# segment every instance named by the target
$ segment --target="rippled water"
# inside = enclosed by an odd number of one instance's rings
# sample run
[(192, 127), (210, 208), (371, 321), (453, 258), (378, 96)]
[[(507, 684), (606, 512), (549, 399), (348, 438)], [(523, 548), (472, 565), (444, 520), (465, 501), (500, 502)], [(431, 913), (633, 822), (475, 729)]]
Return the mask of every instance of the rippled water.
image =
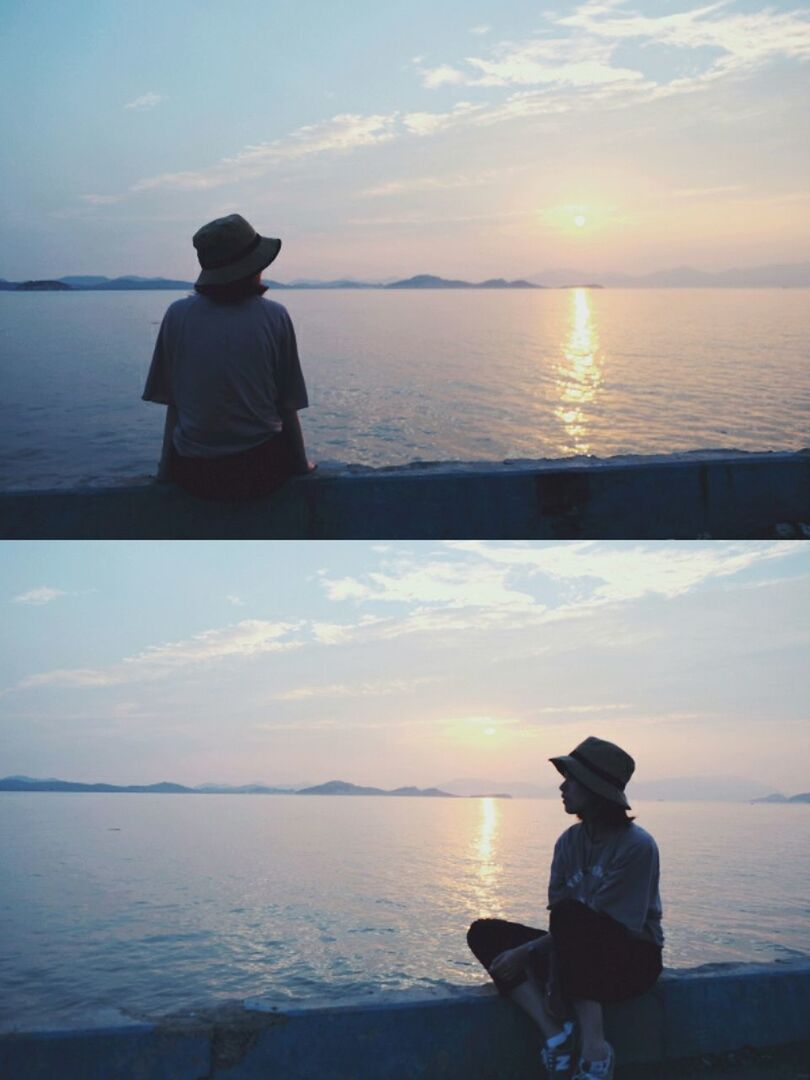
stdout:
[[(375, 292), (329, 291), (276, 293), (295, 320), (312, 405), (303, 418), (312, 457), (379, 466), (411, 461), (555, 457), (583, 454), (652, 453), (723, 447), (748, 450), (797, 449), (810, 444), (810, 307), (806, 290), (576, 290), (500, 292), (430, 291)], [(164, 409), (139, 401), (157, 331), (165, 307), (180, 294), (163, 292), (11, 293), (0, 293), (0, 380), (0, 486), (6, 489), (121, 482), (153, 473), (159, 453)]]
[[(0, 993), (6, 1025), (76, 1016), (101, 1004), (157, 1014), (218, 1000), (264, 996), (270, 1001), (363, 998), (393, 989), (433, 990), (482, 983), (485, 975), (465, 948), (465, 929), (474, 918), (491, 914), (543, 927), (547, 876), (554, 839), (570, 823), (555, 800), (454, 800), (297, 796), (191, 796), (28, 794), (0, 793), (0, 941)], [(633, 808), (661, 847), (666, 965), (680, 967), (715, 961), (774, 959), (810, 950), (810, 806), (653, 803)]]

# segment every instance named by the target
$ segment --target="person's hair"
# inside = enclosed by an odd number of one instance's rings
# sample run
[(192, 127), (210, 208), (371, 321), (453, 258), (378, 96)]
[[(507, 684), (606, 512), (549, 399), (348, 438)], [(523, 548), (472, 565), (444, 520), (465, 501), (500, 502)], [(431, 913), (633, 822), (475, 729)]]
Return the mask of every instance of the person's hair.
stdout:
[(635, 818), (629, 814), (626, 808), (587, 789), (589, 800), (587, 815), (590, 820), (600, 822), (614, 827), (630, 825)]
[(227, 284), (214, 284), (204, 285), (196, 284), (194, 288), (196, 292), (212, 300), (222, 303), (237, 303), (249, 297), (257, 295), (261, 296), (266, 292), (268, 287), (262, 284), (260, 280), (256, 281), (256, 273), (249, 276)]

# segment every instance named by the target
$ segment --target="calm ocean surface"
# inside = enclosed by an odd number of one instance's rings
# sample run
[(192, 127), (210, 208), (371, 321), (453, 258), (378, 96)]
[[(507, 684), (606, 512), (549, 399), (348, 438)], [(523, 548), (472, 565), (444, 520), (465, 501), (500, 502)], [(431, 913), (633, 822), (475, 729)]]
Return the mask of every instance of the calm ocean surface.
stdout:
[[(482, 984), (485, 976), (465, 947), (464, 932), (473, 918), (492, 914), (543, 927), (547, 875), (554, 838), (570, 823), (556, 801), (216, 795), (201, 796), (28, 794), (4, 793), (0, 795), (0, 1007), (4, 1026), (70, 1018), (105, 1005), (154, 1015), (215, 1002), (261, 996), (278, 1004), (326, 998), (360, 999), (398, 989), (441, 992), (452, 986)], [(633, 806), (639, 821), (656, 836), (661, 850), (666, 966), (682, 967), (717, 961), (764, 961), (810, 952), (810, 810), (808, 806), (651, 803)]]
[[(810, 442), (810, 307), (808, 290), (577, 290), (534, 291), (270, 292), (286, 305), (294, 320), (312, 405), (303, 418), (312, 458), (380, 466), (420, 460), (464, 460), (653, 453), (722, 447), (752, 450), (805, 448)], [(164, 409), (139, 401), (159, 324), (167, 305), (182, 294), (169, 292), (1, 293), (0, 298), (0, 488), (36, 488), (124, 482), (153, 474), (159, 454)]]

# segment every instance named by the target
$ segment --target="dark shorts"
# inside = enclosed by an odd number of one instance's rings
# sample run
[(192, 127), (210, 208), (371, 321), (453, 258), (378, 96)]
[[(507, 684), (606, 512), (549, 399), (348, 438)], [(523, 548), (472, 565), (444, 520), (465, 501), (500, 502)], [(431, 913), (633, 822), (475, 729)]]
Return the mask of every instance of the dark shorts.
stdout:
[(259, 445), (248, 450), (213, 458), (185, 457), (172, 448), (170, 467), (171, 478), (187, 491), (199, 498), (216, 501), (241, 501), (267, 495), (279, 488), (294, 474), (288, 440), (285, 435), (280, 434)]
[[(556, 994), (566, 1001), (581, 999), (610, 1003), (640, 996), (653, 986), (662, 970), (661, 949), (653, 943), (633, 937), (625, 927), (605, 914), (599, 913), (576, 901), (564, 899), (550, 911), (550, 927), (553, 943), (551, 956), (531, 956), (529, 965), (532, 977), (542, 986), (546, 986), (553, 971)], [(546, 931), (498, 919), (480, 919), (472, 924), (467, 935), (468, 946), (487, 971), (497, 955), (504, 951), (545, 936)], [(510, 982), (492, 978), (500, 993), (507, 995), (526, 979), (525, 975)]]

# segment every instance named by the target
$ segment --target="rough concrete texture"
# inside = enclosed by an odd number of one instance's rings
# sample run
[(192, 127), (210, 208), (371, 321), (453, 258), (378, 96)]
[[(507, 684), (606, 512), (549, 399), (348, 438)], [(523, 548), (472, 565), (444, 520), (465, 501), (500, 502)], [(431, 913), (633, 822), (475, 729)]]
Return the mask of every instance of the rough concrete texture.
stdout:
[[(539, 1035), (519, 1009), (488, 989), (458, 992), (438, 1000), (424, 1000), (408, 995), (371, 1004), (261, 1010), (261, 1003), (232, 1005), (134, 1024), (84, 1030), (16, 1032), (0, 1036), (0, 1075), (8, 1080), (108, 1080), (163, 1080), (252, 1080), (269, 1077), (297, 1080), (524, 1080), (540, 1077)], [(757, 1061), (749, 1047), (791, 1046), (810, 1037), (810, 958), (770, 964), (722, 965), (666, 973), (648, 996), (607, 1010), (607, 1035), (617, 1049), (618, 1079), (641, 1080), (700, 1075), (700, 1068), (723, 1072), (725, 1064), (778, 1065), (780, 1060)]]
[(206, 503), (170, 485), (143, 484), (127, 487), (0, 493), (0, 538), (348, 539), (536, 538), (540, 539), (609, 538), (702, 538), (803, 537), (810, 534), (810, 450), (793, 453), (746, 454), (734, 451), (706, 451), (664, 456), (487, 463), (423, 463), (379, 469), (342, 465), (324, 466), (310, 477), (295, 479), (273, 496), (241, 504)]

